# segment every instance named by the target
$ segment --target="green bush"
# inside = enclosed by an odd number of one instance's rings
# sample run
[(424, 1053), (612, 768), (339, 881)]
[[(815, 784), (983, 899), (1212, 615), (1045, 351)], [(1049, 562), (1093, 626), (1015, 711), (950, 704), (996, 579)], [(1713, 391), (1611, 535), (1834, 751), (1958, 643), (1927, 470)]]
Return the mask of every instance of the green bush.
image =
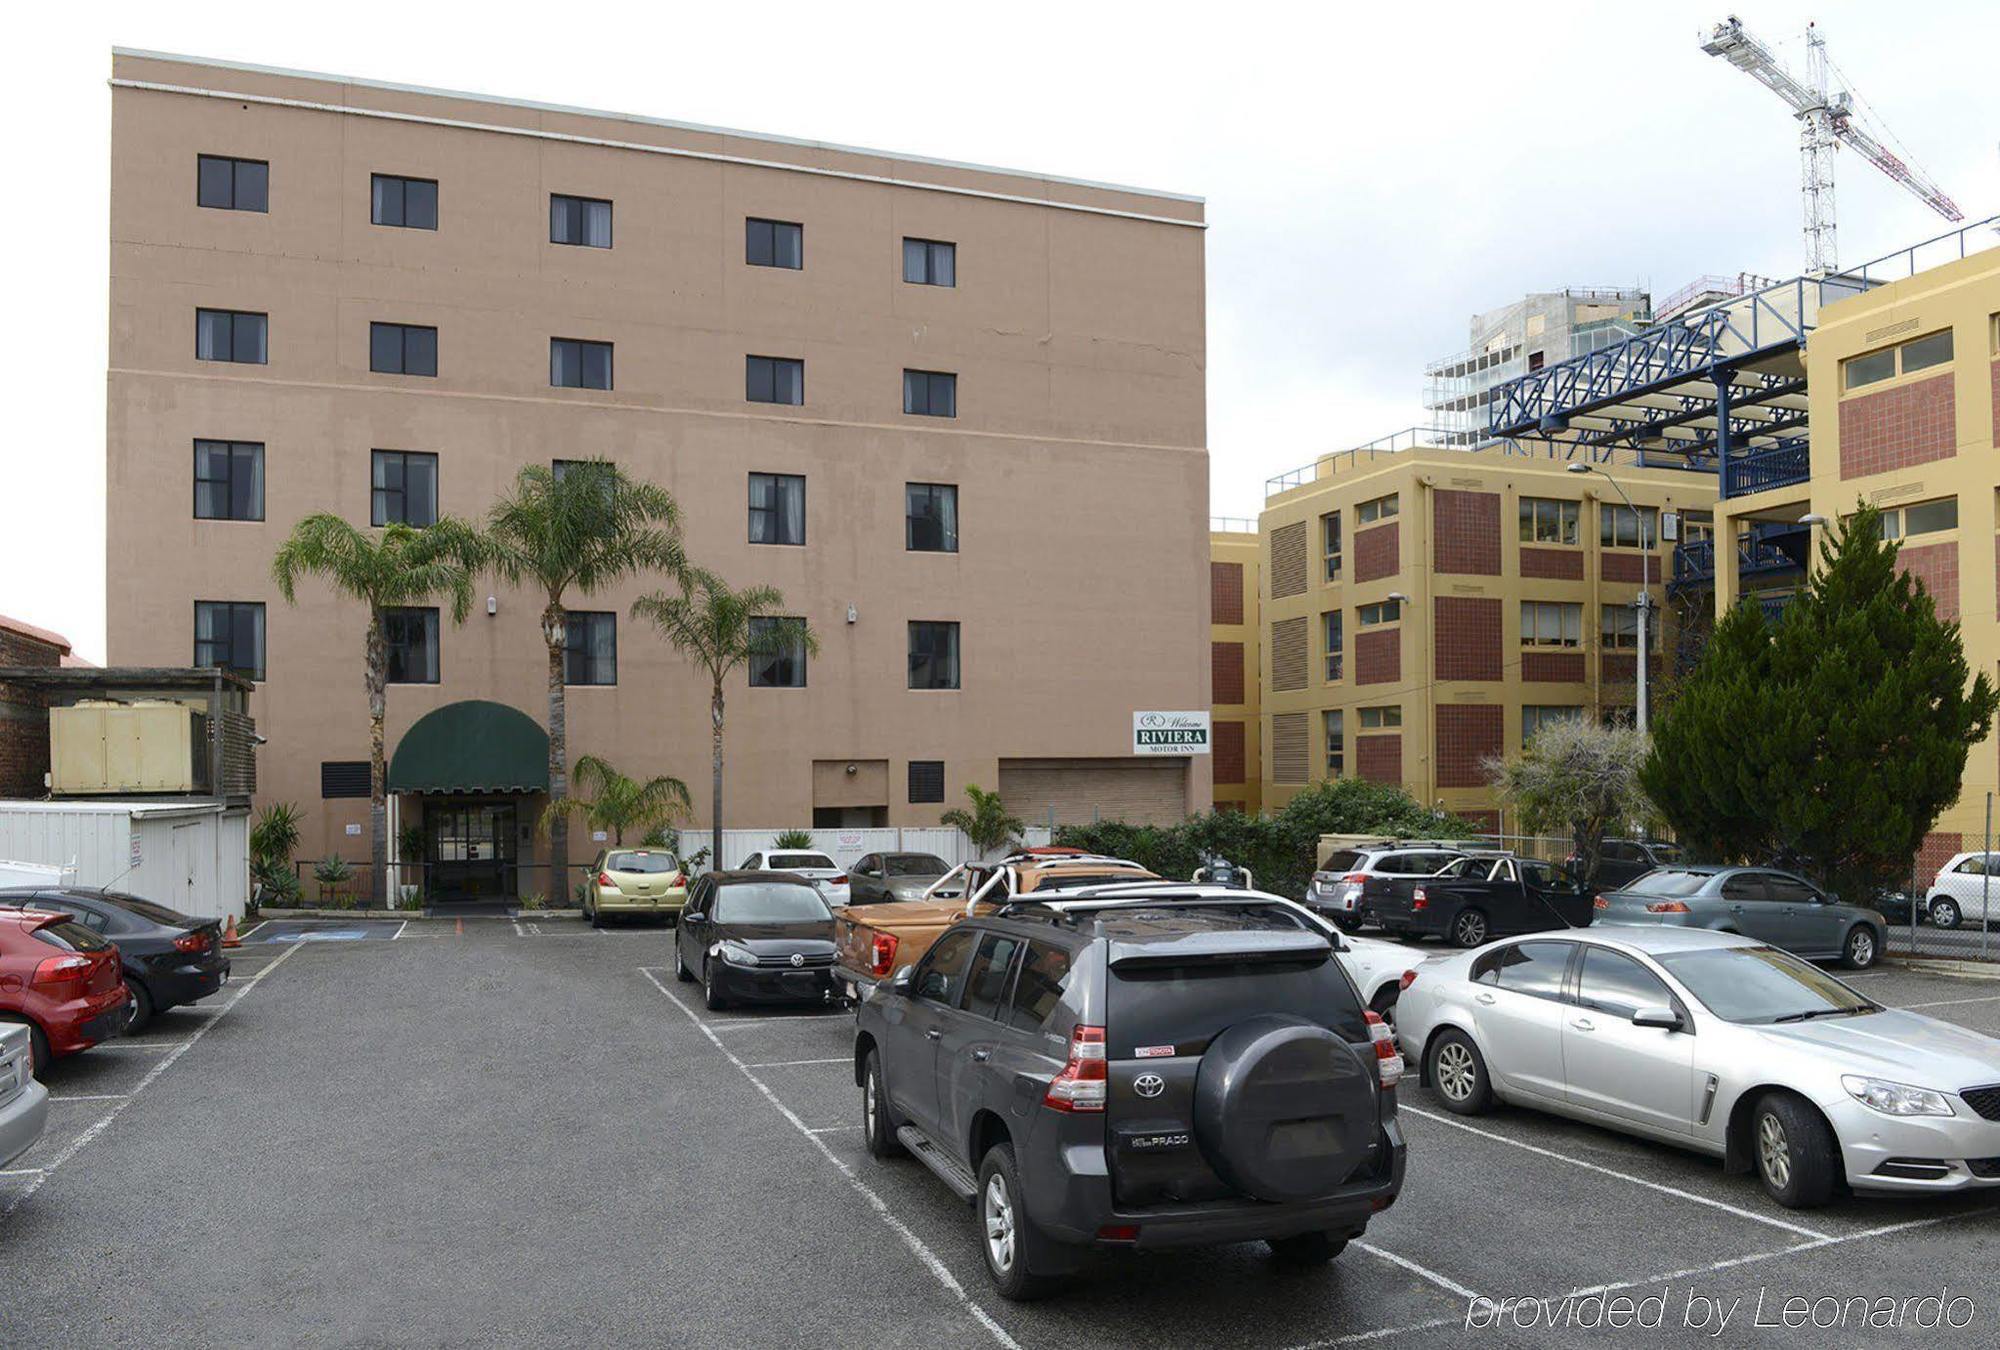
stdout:
[(1053, 842), (1130, 859), (1168, 878), (1187, 879), (1211, 855), (1250, 869), (1258, 889), (1302, 899), (1316, 862), (1321, 834), (1374, 834), (1405, 837), (1468, 836), (1477, 831), (1469, 822), (1421, 805), (1399, 787), (1342, 779), (1313, 785), (1294, 796), (1273, 816), (1224, 811), (1199, 814), (1171, 826), (1133, 825), (1118, 821), (1057, 827)]
[(802, 829), (787, 829), (778, 834), (773, 844), (773, 848), (791, 850), (812, 848), (814, 843), (811, 833)]

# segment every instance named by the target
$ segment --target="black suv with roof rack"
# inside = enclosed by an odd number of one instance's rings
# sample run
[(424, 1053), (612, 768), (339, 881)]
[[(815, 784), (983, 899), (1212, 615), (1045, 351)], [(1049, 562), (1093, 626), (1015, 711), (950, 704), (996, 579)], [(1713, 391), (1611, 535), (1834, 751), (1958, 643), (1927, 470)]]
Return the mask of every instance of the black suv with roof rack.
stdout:
[(1338, 938), (1296, 903), (1252, 892), (1155, 882), (1017, 902), (950, 927), (920, 960), (874, 988), (858, 1008), (854, 1063), (869, 1151), (880, 1159), (911, 1152), (977, 1210), (985, 1260), (1002, 1296), (1033, 1298), (1078, 1266), (1091, 1248), (1159, 1248), (1264, 1241), (1281, 1260), (1304, 1263), (1330, 1260), (1400, 1193), (1406, 1159), (1393, 1088), (1404, 1067), (1386, 1026), (1366, 1007), (1334, 954)]

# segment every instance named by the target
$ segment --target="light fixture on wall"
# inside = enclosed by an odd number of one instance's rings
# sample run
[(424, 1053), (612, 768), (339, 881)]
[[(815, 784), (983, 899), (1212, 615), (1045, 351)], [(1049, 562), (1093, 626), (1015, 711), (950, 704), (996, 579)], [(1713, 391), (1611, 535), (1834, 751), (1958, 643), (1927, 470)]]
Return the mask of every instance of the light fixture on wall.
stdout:
[(857, 607), (851, 603), (847, 606), (846, 615), (846, 621), (850, 626), (858, 622), (858, 612)]
[(858, 775), (858, 765), (851, 762), (845, 766), (845, 775), (852, 776)]
[(489, 595), (486, 600), (486, 612), (491, 616), (497, 614), (498, 605), (497, 596)]

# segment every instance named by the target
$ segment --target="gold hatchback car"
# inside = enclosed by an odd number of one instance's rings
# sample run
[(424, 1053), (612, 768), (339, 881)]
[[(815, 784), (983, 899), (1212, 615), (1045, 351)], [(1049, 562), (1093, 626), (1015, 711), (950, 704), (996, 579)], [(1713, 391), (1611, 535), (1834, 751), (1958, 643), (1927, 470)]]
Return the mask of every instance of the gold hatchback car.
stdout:
[(601, 927), (607, 915), (652, 915), (677, 920), (687, 900), (687, 879), (676, 856), (667, 850), (642, 848), (614, 848), (599, 852), (585, 887), (583, 910), (593, 927)]

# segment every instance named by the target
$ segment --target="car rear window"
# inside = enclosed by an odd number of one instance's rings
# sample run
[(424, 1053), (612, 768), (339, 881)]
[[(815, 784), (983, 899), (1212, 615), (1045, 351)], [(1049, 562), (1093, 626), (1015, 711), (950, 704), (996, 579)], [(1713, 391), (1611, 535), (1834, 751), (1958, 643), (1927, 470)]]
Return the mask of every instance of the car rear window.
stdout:
[(607, 857), (605, 865), (607, 870), (634, 874), (661, 874), (679, 870), (678, 860), (669, 852), (643, 851), (611, 852)]
[(767, 866), (772, 870), (816, 869), (833, 870), (835, 865), (829, 857), (820, 853), (784, 853), (771, 855)]
[(1574, 944), (1567, 942), (1530, 941), (1503, 948), (1481, 958), (1474, 971), (1474, 980), (1522, 993), (1550, 997), (1559, 995)]
[(108, 949), (111, 944), (81, 924), (72, 920), (66, 920), (45, 925), (34, 930), (32, 936), (48, 945), (73, 952), (94, 952)]
[(1069, 953), (1063, 948), (1032, 940), (1017, 980), (1013, 999), (1006, 1019), (1010, 1025), (1025, 1030), (1039, 1030), (1060, 1003), (1070, 977), (1071, 962)]
[(950, 866), (934, 855), (920, 854), (891, 854), (884, 857), (884, 874), (888, 876), (941, 876), (950, 871)]
[(1656, 869), (1630, 884), (1632, 889), (1645, 894), (1666, 897), (1682, 897), (1694, 895), (1701, 891), (1712, 878), (1712, 874), (1672, 869)]
[(1364, 856), (1356, 850), (1338, 850), (1328, 855), (1320, 870), (1328, 872), (1344, 873), (1358, 869)]
[(716, 901), (716, 922), (726, 924), (807, 922), (818, 920), (831, 920), (831, 913), (817, 892), (811, 888), (794, 882), (733, 884), (721, 888)]
[(208, 921), (135, 896), (107, 892), (102, 896), (105, 902), (161, 925), (186, 928), (197, 926)]
[(1356, 992), (1329, 951), (1326, 956), (1293, 961), (1192, 961), (1185, 964), (1110, 970), (1107, 1037), (1112, 1058), (1131, 1058), (1139, 1046), (1174, 1046), (1181, 1054), (1196, 1053), (1212, 1038), (1240, 1021), (1266, 1014), (1288, 1014), (1317, 1022), (1352, 1043), (1369, 1039), (1364, 1010)]

